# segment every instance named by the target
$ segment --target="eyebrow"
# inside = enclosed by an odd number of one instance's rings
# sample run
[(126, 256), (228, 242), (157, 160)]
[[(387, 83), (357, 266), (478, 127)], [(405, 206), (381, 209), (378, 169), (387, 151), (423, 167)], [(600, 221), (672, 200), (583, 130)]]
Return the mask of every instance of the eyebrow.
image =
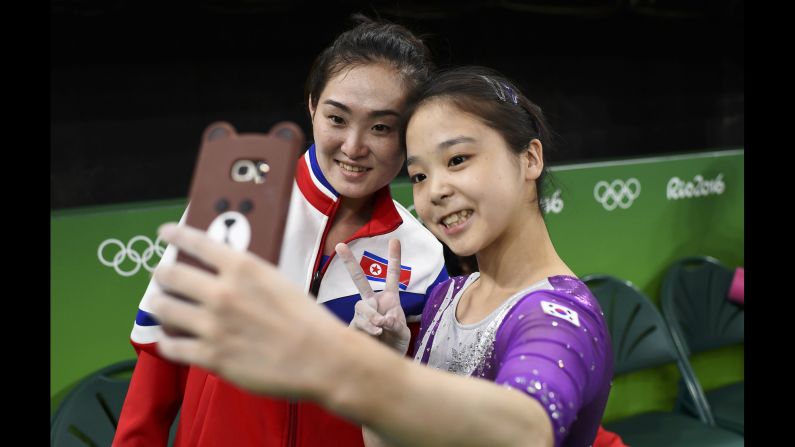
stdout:
[[(399, 118), (400, 114), (396, 111), (389, 109), (384, 110), (376, 110), (368, 113), (368, 116), (374, 117), (389, 116), (394, 116)], [(352, 113), (351, 109), (346, 105), (331, 99), (326, 99), (323, 103), (333, 106), (342, 110), (348, 113)]]
[(438, 147), (440, 149), (446, 149), (457, 144), (466, 143), (472, 143), (476, 141), (474, 138), (470, 137), (463, 136), (459, 136), (454, 138), (447, 140), (439, 144)]
[[(470, 137), (463, 136), (459, 136), (440, 143), (437, 145), (437, 149), (444, 150), (455, 145), (463, 143), (472, 143), (476, 141), (474, 138)], [(412, 164), (412, 163), (416, 162), (416, 157), (407, 157), (406, 162), (407, 166)]]

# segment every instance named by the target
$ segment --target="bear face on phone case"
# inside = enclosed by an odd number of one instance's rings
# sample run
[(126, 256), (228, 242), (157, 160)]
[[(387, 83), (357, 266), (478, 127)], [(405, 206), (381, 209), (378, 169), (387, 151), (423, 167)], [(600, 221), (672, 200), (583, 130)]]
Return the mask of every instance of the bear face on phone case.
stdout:
[[(289, 122), (275, 124), (267, 134), (253, 133), (238, 134), (232, 126), (225, 122), (217, 122), (210, 125), (203, 133), (202, 143), (192, 182), (186, 221), (187, 225), (206, 231), (212, 239), (225, 243), (238, 250), (247, 250), (274, 264), (278, 262), (297, 160), (304, 145), (304, 136), (299, 126)], [(197, 261), (184, 254), (180, 254), (177, 260), (198, 266)]]

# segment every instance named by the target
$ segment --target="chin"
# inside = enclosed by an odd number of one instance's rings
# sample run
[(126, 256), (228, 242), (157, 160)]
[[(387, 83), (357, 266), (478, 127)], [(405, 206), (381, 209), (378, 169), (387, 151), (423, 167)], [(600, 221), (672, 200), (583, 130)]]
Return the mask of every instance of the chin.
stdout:
[(465, 257), (473, 255), (477, 253), (477, 248), (472, 246), (468, 244), (451, 242), (438, 237), (438, 234), (437, 237), (445, 243), (455, 255), (461, 257)]
[(371, 187), (368, 185), (350, 184), (346, 182), (338, 187), (333, 185), (337, 191), (341, 196), (353, 199), (358, 199), (366, 197), (373, 194), (380, 188), (376, 187)]

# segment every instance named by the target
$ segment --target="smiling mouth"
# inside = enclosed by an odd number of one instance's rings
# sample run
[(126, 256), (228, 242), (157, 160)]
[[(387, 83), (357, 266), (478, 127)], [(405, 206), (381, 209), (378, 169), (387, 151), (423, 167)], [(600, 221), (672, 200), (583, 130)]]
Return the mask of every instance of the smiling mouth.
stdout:
[(466, 222), (470, 218), (473, 213), (472, 209), (465, 209), (448, 215), (440, 219), (439, 223), (448, 229), (462, 224)]
[(352, 165), (336, 160), (334, 162), (344, 170), (348, 172), (357, 173), (365, 172), (371, 170), (371, 168), (362, 167), (360, 166)]

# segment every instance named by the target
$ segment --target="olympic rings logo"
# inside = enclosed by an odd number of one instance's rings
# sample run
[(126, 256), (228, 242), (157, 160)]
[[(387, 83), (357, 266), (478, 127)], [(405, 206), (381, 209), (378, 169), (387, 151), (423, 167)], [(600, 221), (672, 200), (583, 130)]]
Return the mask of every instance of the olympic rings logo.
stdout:
[(595, 185), (594, 192), (594, 197), (597, 202), (601, 204), (606, 210), (611, 211), (618, 206), (625, 210), (630, 207), (634, 201), (639, 196), (641, 189), (641, 183), (635, 178), (631, 178), (624, 182), (623, 180), (617, 179), (609, 183), (605, 181), (600, 181)]
[[(112, 267), (119, 275), (127, 277), (134, 275), (143, 267), (151, 273), (158, 263), (149, 263), (156, 253), (159, 258), (163, 255), (166, 247), (161, 245), (161, 239), (158, 237), (154, 243), (147, 236), (139, 235), (134, 237), (125, 245), (120, 240), (112, 238), (104, 241), (100, 244), (97, 253), (99, 261), (105, 266)], [(108, 260), (105, 255), (105, 249), (110, 245), (116, 247), (117, 252)], [(132, 267), (126, 270), (122, 269), (122, 265), (127, 258), (133, 263)], [(134, 245), (138, 244), (138, 248), (144, 248), (142, 252), (138, 251)]]

